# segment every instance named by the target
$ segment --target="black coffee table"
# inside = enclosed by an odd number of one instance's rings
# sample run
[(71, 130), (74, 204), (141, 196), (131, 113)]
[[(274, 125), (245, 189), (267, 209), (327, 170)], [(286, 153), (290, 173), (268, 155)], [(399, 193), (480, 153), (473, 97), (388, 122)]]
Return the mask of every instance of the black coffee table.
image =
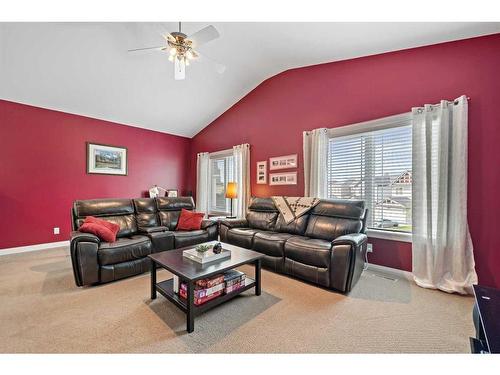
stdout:
[[(231, 251), (231, 258), (202, 265), (192, 260), (183, 257), (183, 251), (195, 247), (193, 246), (174, 250), (170, 250), (152, 254), (148, 256), (152, 260), (151, 277), (151, 299), (155, 299), (158, 292), (187, 314), (187, 330), (189, 333), (194, 331), (194, 317), (233, 298), (243, 292), (251, 288), (255, 287), (255, 295), (259, 296), (261, 293), (261, 259), (264, 255), (260, 253), (229, 244), (222, 243), (223, 248)], [(239, 289), (228, 294), (224, 294), (198, 306), (194, 305), (194, 286), (196, 281), (202, 279), (209, 277), (245, 264), (254, 264), (255, 268), (255, 280), (247, 276), (245, 280), (245, 285)], [(181, 280), (187, 282), (187, 299), (181, 298), (178, 294), (174, 292), (173, 283), (173, 278), (159, 282), (156, 281), (156, 275), (158, 266), (167, 270), (179, 277), (179, 284)], [(218, 241), (206, 242), (206, 244), (214, 244)]]

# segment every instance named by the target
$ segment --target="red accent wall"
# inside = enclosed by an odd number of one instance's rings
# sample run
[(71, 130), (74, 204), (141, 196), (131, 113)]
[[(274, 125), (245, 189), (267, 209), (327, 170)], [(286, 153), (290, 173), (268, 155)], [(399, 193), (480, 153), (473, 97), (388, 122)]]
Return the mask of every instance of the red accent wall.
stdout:
[[(192, 139), (191, 163), (195, 162), (197, 152), (222, 150), (247, 141), (251, 146), (251, 165), (252, 193), (257, 196), (283, 195), (300, 196), (304, 191), (302, 161), (302, 131), (322, 127), (332, 128), (409, 111), (414, 106), (437, 102), (443, 98), (452, 99), (464, 94), (471, 97), (469, 112), (469, 185), (468, 193), (469, 223), (475, 249), (476, 267), (482, 284), (500, 287), (500, 258), (498, 229), (500, 206), (500, 173), (498, 169), (500, 162), (500, 75), (497, 70), (500, 65), (500, 34), (488, 36), (296, 69), (286, 71), (265, 81)], [(256, 184), (256, 162), (271, 157), (292, 153), (299, 154), (299, 184), (295, 186), (277, 187)], [(411, 244), (373, 239), (374, 253), (369, 255), (372, 262), (411, 271)], [(196, 177), (194, 167), (189, 180), (194, 190)]]
[[(168, 188), (178, 188), (182, 194), (186, 192), (190, 139), (65, 113), (0, 100), (0, 249), (34, 244), (68, 240), (71, 228), (70, 211), (73, 201), (77, 199), (106, 198), (129, 198), (143, 196), (148, 188), (155, 184)], [(86, 141), (128, 147), (128, 176), (86, 175)], [(61, 235), (53, 235), (53, 227), (60, 227)]]

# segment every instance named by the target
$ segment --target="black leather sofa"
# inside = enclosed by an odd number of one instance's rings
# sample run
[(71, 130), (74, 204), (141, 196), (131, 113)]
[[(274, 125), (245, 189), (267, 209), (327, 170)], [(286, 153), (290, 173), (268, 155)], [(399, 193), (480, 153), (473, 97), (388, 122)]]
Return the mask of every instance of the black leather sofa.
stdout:
[(286, 274), (332, 289), (345, 293), (349, 292), (358, 280), (364, 268), (367, 244), (365, 232), (367, 210), (363, 201), (339, 200), (323, 200), (306, 214), (287, 225), (275, 206), (271, 198), (252, 198), (246, 218), (220, 221), (220, 241), (257, 251), (266, 255), (262, 261), (263, 266), (274, 271)]
[[(218, 239), (218, 227), (217, 222), (210, 220), (203, 220), (201, 230), (191, 231), (175, 231), (181, 209), (194, 210), (194, 200), (190, 197), (162, 198), (112, 199), (82, 200), (74, 202), (72, 210), (72, 226), (73, 230), (70, 241), (70, 249), (73, 269), (76, 285), (81, 286), (109, 282), (145, 272), (150, 269), (150, 261), (147, 257), (148, 254), (192, 245)], [(78, 232), (77, 230), (87, 216), (95, 216), (118, 224), (120, 229), (117, 235), (117, 241), (112, 243), (103, 242), (93, 234)]]

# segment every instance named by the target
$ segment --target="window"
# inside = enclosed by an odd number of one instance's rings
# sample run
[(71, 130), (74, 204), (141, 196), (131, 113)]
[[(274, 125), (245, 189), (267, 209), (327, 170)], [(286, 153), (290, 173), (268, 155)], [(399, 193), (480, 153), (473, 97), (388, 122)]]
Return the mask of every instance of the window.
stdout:
[(379, 230), (404, 232), (411, 233), (412, 229), (411, 215), (412, 199), (412, 132), (411, 123), (408, 115), (399, 115), (388, 118), (346, 127), (352, 130), (351, 135), (349, 129), (332, 129), (330, 135), (327, 164), (327, 193), (329, 198), (336, 199), (354, 199), (365, 200), (368, 209), (367, 228)]
[(208, 200), (209, 214), (216, 215), (228, 215), (230, 211), (230, 200), (225, 197), (227, 183), (234, 180), (234, 163), (232, 153), (232, 149), (224, 152), (214, 154), (210, 156), (210, 163), (209, 168), (210, 172), (209, 177), (210, 184), (209, 191), (210, 191)]

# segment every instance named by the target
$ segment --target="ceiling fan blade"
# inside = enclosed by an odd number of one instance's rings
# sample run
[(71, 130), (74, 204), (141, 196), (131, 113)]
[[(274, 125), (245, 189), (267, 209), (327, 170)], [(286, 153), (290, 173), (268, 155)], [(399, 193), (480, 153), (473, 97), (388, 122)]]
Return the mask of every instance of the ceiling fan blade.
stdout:
[(219, 38), (220, 35), (216, 28), (212, 25), (210, 25), (200, 30), (189, 36), (188, 35), (188, 39), (192, 41), (194, 47), (198, 47), (215, 39)]
[(213, 65), (215, 69), (219, 74), (223, 74), (225, 71), (226, 70), (226, 66), (211, 58), (210, 58), (203, 54), (197, 51), (194, 52), (203, 60), (205, 60), (209, 62)]
[(165, 46), (159, 46), (155, 47), (149, 47), (133, 49), (128, 50), (127, 52), (134, 52), (148, 50), (161, 50), (165, 48)]
[(175, 42), (177, 40), (169, 33), (165, 33), (163, 36), (166, 40), (171, 42)]

